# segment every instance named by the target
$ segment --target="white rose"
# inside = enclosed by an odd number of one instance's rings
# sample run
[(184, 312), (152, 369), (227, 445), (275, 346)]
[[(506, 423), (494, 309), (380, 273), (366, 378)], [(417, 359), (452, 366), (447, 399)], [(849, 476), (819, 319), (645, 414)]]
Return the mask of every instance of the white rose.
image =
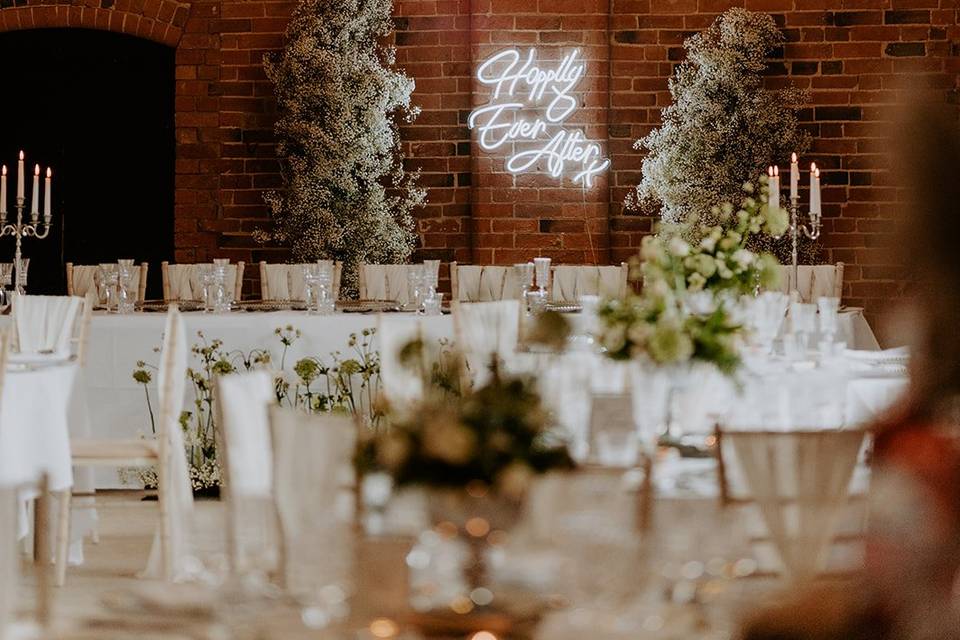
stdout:
[(669, 244), (669, 250), (671, 254), (680, 257), (685, 257), (689, 255), (690, 251), (690, 245), (680, 237), (673, 237)]
[(734, 252), (731, 258), (741, 269), (745, 269), (752, 265), (755, 259), (755, 255), (750, 251), (745, 249), (741, 249), (735, 252)]

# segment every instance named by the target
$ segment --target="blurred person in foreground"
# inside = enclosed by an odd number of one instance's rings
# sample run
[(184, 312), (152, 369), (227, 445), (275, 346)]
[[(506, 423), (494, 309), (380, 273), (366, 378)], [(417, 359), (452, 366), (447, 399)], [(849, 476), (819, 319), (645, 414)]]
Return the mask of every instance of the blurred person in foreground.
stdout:
[(854, 579), (842, 581), (834, 580), (799, 588), (780, 603), (758, 612), (742, 626), (743, 640), (847, 640), (872, 639), (919, 640), (960, 638), (960, 450), (957, 439), (957, 410), (960, 393), (960, 129), (956, 115), (927, 107), (915, 109), (901, 124), (897, 174), (905, 178), (910, 205), (902, 209), (895, 224), (893, 262), (905, 265), (904, 276), (910, 280), (907, 301), (899, 313), (909, 318), (910, 382), (906, 397), (872, 428), (874, 439), (869, 519), (863, 568)]

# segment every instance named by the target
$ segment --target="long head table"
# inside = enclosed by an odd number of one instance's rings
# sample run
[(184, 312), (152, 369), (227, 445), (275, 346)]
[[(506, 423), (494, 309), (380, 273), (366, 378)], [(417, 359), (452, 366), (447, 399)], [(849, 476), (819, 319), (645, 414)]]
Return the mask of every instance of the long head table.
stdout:
[[(135, 313), (126, 315), (94, 314), (90, 328), (88, 358), (82, 381), (89, 410), (90, 435), (99, 438), (128, 438), (150, 433), (150, 424), (142, 387), (131, 375), (138, 360), (155, 363), (159, 355), (153, 350), (160, 346), (165, 319), (163, 313)], [(229, 314), (184, 313), (184, 317), (190, 344), (201, 343), (200, 333), (207, 341), (222, 340), (224, 351), (248, 353), (257, 348), (270, 350), (277, 367), (284, 348), (275, 330), (291, 327), (301, 333), (286, 353), (287, 370), (301, 357), (314, 356), (330, 362), (333, 351), (350, 358), (351, 349), (347, 346), (350, 336), (376, 327), (378, 319), (375, 314), (338, 313), (330, 316), (309, 315), (303, 312), (238, 312)], [(851, 340), (866, 340), (865, 348), (875, 348), (876, 343), (861, 314), (856, 311), (842, 315), (843, 325)], [(424, 335), (432, 339), (453, 339), (453, 323), (450, 315), (421, 318)], [(551, 396), (568, 396), (560, 387), (567, 387), (569, 375), (550, 375), (547, 367), (541, 370), (547, 401), (551, 403)], [(121, 486), (118, 474), (111, 470), (97, 470), (96, 486), (104, 488)], [(608, 361), (600, 371), (596, 363), (587, 368), (579, 367), (579, 375), (592, 370), (593, 383), (612, 375), (613, 368)], [(0, 327), (9, 323), (9, 316), (0, 319)], [(556, 363), (564, 369), (569, 364), (574, 361)], [(373, 347), (377, 349), (377, 341), (373, 336)]]

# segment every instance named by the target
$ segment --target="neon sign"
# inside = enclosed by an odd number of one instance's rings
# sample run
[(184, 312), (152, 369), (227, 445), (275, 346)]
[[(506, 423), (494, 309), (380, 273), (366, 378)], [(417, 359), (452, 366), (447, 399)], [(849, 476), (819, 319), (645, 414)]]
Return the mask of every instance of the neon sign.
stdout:
[[(544, 143), (533, 148), (521, 144), (506, 160), (506, 169), (514, 174), (530, 170), (543, 158), (551, 177), (560, 178), (568, 169), (568, 164), (574, 166), (572, 180), (591, 188), (595, 176), (607, 169), (611, 161), (603, 156), (600, 145), (585, 138), (583, 132), (565, 127), (563, 122), (575, 112), (578, 104), (571, 92), (585, 75), (586, 65), (580, 58), (579, 48), (565, 55), (555, 68), (544, 68), (536, 64), (536, 50), (531, 48), (524, 57), (518, 49), (512, 48), (500, 52), (487, 59), (477, 70), (476, 77), (479, 82), (493, 87), (490, 103), (472, 110), (468, 122), (469, 129), (477, 129), (479, 146), (486, 151), (493, 151), (515, 142)], [(530, 119), (523, 117), (535, 108), (542, 109), (542, 114)]]

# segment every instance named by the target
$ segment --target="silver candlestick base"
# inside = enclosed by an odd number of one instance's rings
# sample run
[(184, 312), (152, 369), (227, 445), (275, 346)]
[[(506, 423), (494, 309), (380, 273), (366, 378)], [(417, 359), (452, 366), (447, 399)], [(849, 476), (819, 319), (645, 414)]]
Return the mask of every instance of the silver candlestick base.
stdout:
[(15, 236), (14, 277), (15, 291), (20, 294), (24, 293), (21, 276), (22, 272), (22, 238), (27, 237), (34, 237), (38, 239), (43, 239), (47, 237), (51, 229), (51, 215), (45, 215), (41, 223), (39, 213), (33, 214), (29, 223), (23, 223), (23, 213), (25, 206), (25, 198), (17, 196), (16, 201), (16, 223), (7, 223), (7, 214), (3, 213), (3, 223), (0, 227), (0, 237), (9, 236)]
[(809, 225), (799, 223), (800, 207), (800, 196), (791, 196), (790, 201), (790, 230), (792, 242), (792, 249), (791, 292), (798, 291), (799, 279), (798, 248), (800, 233), (809, 239), (814, 240), (820, 238), (822, 213), (808, 212)]

